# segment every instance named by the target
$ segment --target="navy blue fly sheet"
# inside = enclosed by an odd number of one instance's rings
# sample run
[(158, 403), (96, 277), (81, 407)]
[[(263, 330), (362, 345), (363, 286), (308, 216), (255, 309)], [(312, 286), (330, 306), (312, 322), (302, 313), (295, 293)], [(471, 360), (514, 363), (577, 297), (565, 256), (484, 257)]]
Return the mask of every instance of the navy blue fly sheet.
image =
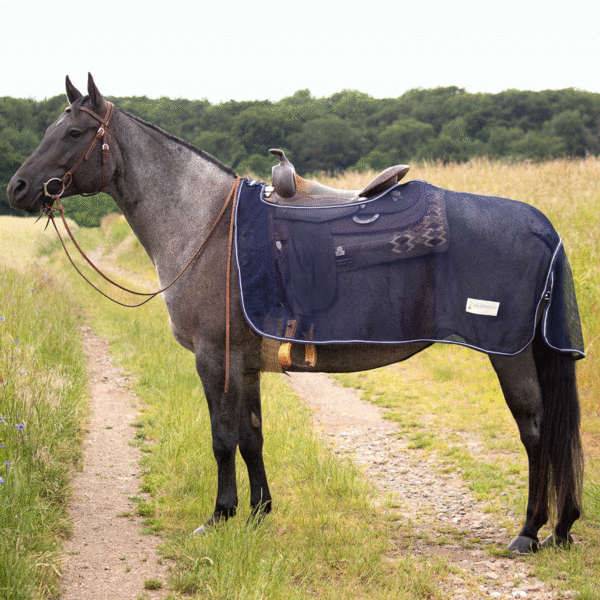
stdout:
[[(419, 180), (397, 185), (375, 199), (371, 212), (377, 212), (377, 204), (395, 194), (414, 207), (418, 198), (443, 199), (444, 229), (428, 252), (402, 253), (353, 268), (335, 255), (341, 252), (320, 223), (302, 222), (282, 229), (289, 232), (297, 229), (298, 241), (282, 235), (271, 205), (265, 197), (265, 184), (244, 179), (239, 191), (236, 216), (236, 254), (245, 319), (259, 335), (277, 340), (316, 344), (437, 342), (461, 344), (491, 354), (516, 355), (533, 340), (537, 313), (544, 298), (548, 299), (542, 322), (543, 335), (549, 346), (581, 358), (585, 354), (572, 276), (560, 236), (544, 215), (530, 205), (502, 198), (448, 191)], [(391, 247), (423, 230), (423, 221), (390, 234)], [(300, 324), (290, 337), (286, 337), (286, 325), (292, 319)]]

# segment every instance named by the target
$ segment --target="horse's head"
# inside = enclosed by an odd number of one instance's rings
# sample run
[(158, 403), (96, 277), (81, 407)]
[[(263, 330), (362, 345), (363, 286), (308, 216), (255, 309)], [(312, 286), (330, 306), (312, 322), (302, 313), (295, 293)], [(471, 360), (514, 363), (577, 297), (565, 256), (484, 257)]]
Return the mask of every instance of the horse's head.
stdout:
[(33, 214), (52, 205), (53, 198), (70, 196), (75, 194), (99, 192), (110, 180), (115, 169), (114, 152), (109, 152), (110, 123), (114, 107), (101, 96), (90, 73), (88, 80), (88, 96), (83, 96), (66, 77), (66, 92), (70, 104), (59, 118), (48, 129), (39, 146), (14, 175), (8, 185), (8, 198), (12, 206)]

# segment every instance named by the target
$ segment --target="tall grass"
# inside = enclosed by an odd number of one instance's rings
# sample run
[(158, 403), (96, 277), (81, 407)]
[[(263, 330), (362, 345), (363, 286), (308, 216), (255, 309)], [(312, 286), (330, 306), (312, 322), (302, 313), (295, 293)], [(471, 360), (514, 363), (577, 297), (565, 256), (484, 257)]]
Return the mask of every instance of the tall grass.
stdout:
[(85, 411), (86, 373), (76, 322), (60, 289), (55, 286), (53, 277), (42, 274), (23, 273), (0, 266), (0, 598), (27, 599), (49, 596), (58, 590), (61, 554), (60, 542), (71, 530), (66, 515), (66, 504), (70, 495), (69, 484), (73, 468), (80, 459), (80, 424)]

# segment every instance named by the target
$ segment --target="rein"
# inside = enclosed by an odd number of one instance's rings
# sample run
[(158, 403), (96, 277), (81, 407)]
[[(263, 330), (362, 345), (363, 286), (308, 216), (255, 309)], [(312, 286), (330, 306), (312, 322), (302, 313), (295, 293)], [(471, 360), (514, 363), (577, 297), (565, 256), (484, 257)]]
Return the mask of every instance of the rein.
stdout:
[[(88, 159), (98, 143), (102, 142), (102, 176), (99, 190), (88, 195), (94, 195), (102, 191), (107, 183), (106, 178), (109, 146), (106, 140), (114, 111), (114, 105), (109, 102), (106, 116), (103, 118), (85, 107), (78, 107), (100, 122), (100, 126), (86, 150), (71, 169), (61, 178), (52, 178), (43, 184), (45, 196), (51, 201), (42, 209), (42, 213), (48, 217), (47, 225), (51, 221), (70, 263), (81, 277), (100, 294), (114, 303), (124, 307), (135, 308), (145, 304), (174, 285), (182, 276), (203, 250), (231, 204), (231, 216), (229, 229), (226, 286), (225, 386), (224, 391), (228, 392), (229, 384), (230, 346), (230, 319), (231, 287), (230, 280), (234, 235), (235, 210), (241, 179), (237, 176), (231, 187), (225, 202), (207, 235), (191, 258), (176, 277), (167, 285), (155, 292), (139, 292), (122, 286), (103, 273), (87, 256), (75, 239), (65, 217), (64, 208), (60, 199), (71, 184), (73, 173)], [(91, 267), (104, 279), (112, 285), (128, 293), (147, 298), (136, 304), (127, 304), (119, 301), (102, 291), (85, 276), (74, 262), (57, 227), (54, 214), (58, 210), (69, 237), (80, 254)], [(52, 193), (47, 187), (54, 182), (58, 182), (60, 186), (58, 193)]]
[[(73, 234), (65, 217), (64, 209), (59, 196), (53, 196), (53, 206), (46, 207), (45, 213), (51, 221), (64, 250), (72, 266), (83, 279), (100, 294), (114, 303), (127, 308), (136, 308), (145, 304), (168, 289), (177, 282), (202, 251), (223, 217), (233, 198), (237, 198), (237, 193), (241, 180), (237, 177), (220, 212), (206, 237), (193, 255), (177, 276), (166, 286), (153, 292), (142, 292), (130, 289), (119, 284), (110, 278), (97, 267), (80, 247)], [(126, 304), (110, 296), (101, 290), (84, 275), (74, 262), (57, 227), (54, 216), (53, 211), (58, 211), (66, 231), (69, 237), (80, 254), (85, 260), (102, 278), (115, 287), (134, 295), (146, 297), (146, 299), (136, 304)], [(235, 199), (232, 212), (228, 248), (228, 278), (231, 267), (231, 257), (233, 245), (233, 234), (235, 211)], [(227, 287), (229, 291), (229, 280)]]

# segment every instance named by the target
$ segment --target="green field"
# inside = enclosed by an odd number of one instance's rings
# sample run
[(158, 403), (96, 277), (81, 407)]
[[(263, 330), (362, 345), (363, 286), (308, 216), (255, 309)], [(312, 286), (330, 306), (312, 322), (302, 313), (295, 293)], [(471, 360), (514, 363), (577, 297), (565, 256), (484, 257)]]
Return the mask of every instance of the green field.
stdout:
[[(249, 513), (247, 476), (240, 460), (239, 476), (240, 514), (205, 537), (192, 538), (188, 535), (213, 509), (216, 477), (207, 411), (191, 355), (176, 344), (166, 326), (167, 313), (160, 299), (134, 311), (114, 306), (86, 287), (44, 237), (25, 251), (27, 235), (15, 239), (4, 235), (1, 248), (4, 263), (22, 270), (2, 269), (1, 360), (10, 383), (0, 387), (0, 414), (12, 428), (0, 458), (13, 462), (2, 475), (0, 515), (2, 532), (0, 564), (12, 566), (0, 572), (0, 584), (11, 591), (7, 598), (52, 597), (60, 568), (59, 539), (69, 532), (63, 514), (69, 473), (78, 456), (86, 384), (77, 327), (84, 320), (110, 341), (113, 354), (125, 369), (136, 376), (135, 391), (149, 405), (137, 425), (145, 472), (143, 488), (153, 499), (138, 506), (148, 528), (164, 538), (162, 552), (176, 562), (170, 586), (173, 596), (200, 598), (445, 598), (443, 583), (454, 572), (451, 563), (391, 551), (390, 540), (398, 537), (394, 504), (380, 497), (354, 466), (333, 456), (311, 428), (309, 414), (278, 375), (264, 376), (265, 459), (275, 498), (275, 510), (258, 527), (245, 525)], [(508, 196), (531, 203), (546, 212), (561, 234), (574, 272), (588, 356), (578, 365), (586, 456), (585, 517), (574, 527), (578, 544), (569, 552), (546, 552), (524, 559), (532, 571), (560, 591), (579, 591), (579, 598), (597, 598), (600, 588), (600, 325), (599, 321), (600, 273), (600, 161), (590, 158), (580, 162), (558, 161), (540, 164), (508, 164), (477, 161), (461, 165), (421, 164), (409, 174), (447, 188)], [(389, 407), (403, 434), (418, 447), (437, 456), (448, 469), (460, 469), (474, 492), (503, 523), (510, 509), (518, 514), (507, 520), (516, 533), (523, 513), (526, 468), (515, 426), (499, 392), (486, 357), (461, 348), (439, 346), (398, 366), (340, 377), (345, 384), (357, 387), (372, 401)], [(77, 233), (87, 248), (105, 245), (108, 252), (130, 235), (122, 219), (108, 219), (103, 229), (82, 229)], [(147, 280), (152, 267), (136, 242), (122, 244), (115, 263)], [(321, 181), (341, 187), (361, 188), (370, 173)], [(482, 442), (483, 457), (454, 444), (467, 431)], [(40, 527), (40, 519), (53, 513), (53, 522)], [(499, 489), (511, 489), (510, 496), (498, 497)], [(27, 497), (14, 494), (17, 488), (30, 491)], [(14, 221), (0, 223), (3, 233)], [(15, 425), (27, 422), (22, 433)], [(27, 593), (19, 590), (29, 580)], [(410, 527), (401, 532), (410, 539)]]

